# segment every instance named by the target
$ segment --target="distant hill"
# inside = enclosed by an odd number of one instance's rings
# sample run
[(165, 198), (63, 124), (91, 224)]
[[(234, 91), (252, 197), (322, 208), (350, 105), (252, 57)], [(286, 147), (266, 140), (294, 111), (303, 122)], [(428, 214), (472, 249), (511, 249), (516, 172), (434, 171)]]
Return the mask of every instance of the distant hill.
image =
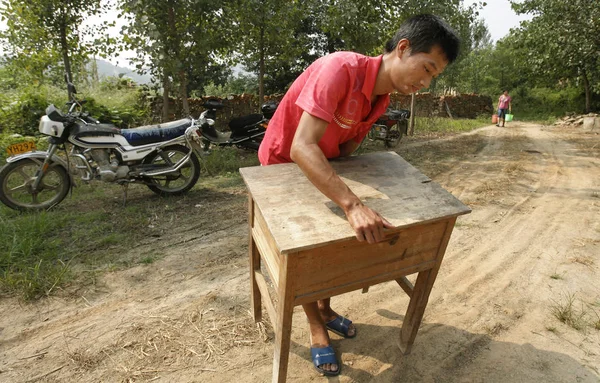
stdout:
[(133, 70), (129, 68), (117, 66), (105, 60), (100, 59), (96, 59), (98, 70), (99, 78), (113, 76), (117, 77), (121, 74), (130, 78), (139, 84), (147, 84), (151, 82), (151, 76), (147, 75), (139, 75)]

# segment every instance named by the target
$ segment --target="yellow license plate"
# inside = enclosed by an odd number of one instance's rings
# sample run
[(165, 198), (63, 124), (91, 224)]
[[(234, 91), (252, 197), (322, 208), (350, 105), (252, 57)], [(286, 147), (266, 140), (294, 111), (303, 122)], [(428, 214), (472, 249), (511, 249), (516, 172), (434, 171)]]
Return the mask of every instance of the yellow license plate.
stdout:
[(31, 141), (27, 142), (24, 142), (11, 145), (6, 148), (8, 154), (11, 155), (15, 155), (32, 151), (36, 150), (36, 147), (35, 142)]

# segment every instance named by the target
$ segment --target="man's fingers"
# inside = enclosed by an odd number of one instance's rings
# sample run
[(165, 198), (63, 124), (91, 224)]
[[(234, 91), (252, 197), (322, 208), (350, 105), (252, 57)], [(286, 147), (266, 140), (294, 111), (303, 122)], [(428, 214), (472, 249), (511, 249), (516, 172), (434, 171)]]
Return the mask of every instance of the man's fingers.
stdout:
[(362, 231), (355, 231), (355, 235), (357, 239), (359, 242), (363, 242), (365, 239), (365, 237)]
[(378, 229), (378, 235), (377, 242), (384, 240), (385, 237), (384, 228), (383, 226), (379, 226)]
[(373, 233), (370, 231), (366, 231), (365, 234), (365, 238), (369, 244), (372, 244), (377, 242), (375, 238), (374, 237)]
[(386, 228), (391, 229), (396, 227), (384, 218), (382, 217), (381, 217), (384, 228)]

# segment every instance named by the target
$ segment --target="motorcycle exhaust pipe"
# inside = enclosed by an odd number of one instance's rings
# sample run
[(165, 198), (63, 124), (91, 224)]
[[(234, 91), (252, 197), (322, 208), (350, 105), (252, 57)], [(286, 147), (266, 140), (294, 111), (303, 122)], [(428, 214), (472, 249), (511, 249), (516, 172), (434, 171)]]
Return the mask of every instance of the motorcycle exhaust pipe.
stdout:
[(187, 146), (190, 150), (185, 156), (172, 167), (167, 169), (156, 170), (150, 171), (143, 171), (139, 173), (139, 176), (150, 176), (148, 177), (163, 175), (172, 173), (180, 170), (189, 160), (194, 151), (200, 159), (202, 155), (201, 144), (197, 141), (200, 141), (200, 136), (196, 133), (199, 129), (196, 127), (189, 127), (184, 134), (185, 139)]
[(172, 167), (171, 168), (151, 171), (143, 171), (138, 174), (141, 176), (151, 176), (149, 177), (168, 174), (178, 171), (180, 169), (187, 163), (191, 156), (193, 150), (189, 150), (191, 151), (179, 161)]

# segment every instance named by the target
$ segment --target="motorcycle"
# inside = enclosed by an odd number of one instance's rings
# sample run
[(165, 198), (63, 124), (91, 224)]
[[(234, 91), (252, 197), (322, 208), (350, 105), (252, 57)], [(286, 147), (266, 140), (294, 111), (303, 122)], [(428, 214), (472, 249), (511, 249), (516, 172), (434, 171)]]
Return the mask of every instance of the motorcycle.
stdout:
[[(14, 154), (7, 159), (7, 164), (0, 169), (0, 201), (14, 210), (43, 210), (51, 208), (63, 200), (74, 185), (75, 175), (79, 175), (84, 182), (95, 180), (123, 185), (126, 199), (126, 186), (131, 183), (144, 184), (152, 191), (160, 195), (180, 195), (190, 190), (200, 177), (201, 140), (199, 134), (200, 126), (206, 122), (188, 118), (157, 125), (152, 125), (129, 129), (119, 129), (113, 125), (100, 123), (81, 110), (84, 102), (75, 99), (76, 90), (73, 84), (67, 83), (73, 96), (66, 114), (61, 113), (54, 105), (49, 105), (39, 123), (39, 132), (50, 137), (47, 151), (36, 151), (34, 142), (13, 145), (7, 149)], [(66, 159), (58, 155), (59, 149), (65, 151)], [(71, 148), (67, 155), (67, 143)]]
[(371, 128), (367, 136), (371, 140), (383, 140), (386, 147), (389, 148), (395, 148), (401, 140), (402, 136), (407, 134), (408, 125), (408, 121), (410, 117), (410, 110), (400, 109), (401, 110), (388, 109), (376, 122)]
[(219, 132), (215, 127), (216, 112), (225, 106), (219, 100), (209, 99), (202, 105), (206, 109), (201, 115), (199, 119), (203, 121), (200, 132), (204, 140), (204, 149), (207, 153), (211, 144), (218, 146), (235, 146), (244, 149), (258, 151), (260, 145), (264, 137), (268, 123), (275, 112), (278, 104), (271, 102), (263, 104), (261, 108), (262, 114), (252, 114), (234, 118), (228, 124), (230, 132)]

